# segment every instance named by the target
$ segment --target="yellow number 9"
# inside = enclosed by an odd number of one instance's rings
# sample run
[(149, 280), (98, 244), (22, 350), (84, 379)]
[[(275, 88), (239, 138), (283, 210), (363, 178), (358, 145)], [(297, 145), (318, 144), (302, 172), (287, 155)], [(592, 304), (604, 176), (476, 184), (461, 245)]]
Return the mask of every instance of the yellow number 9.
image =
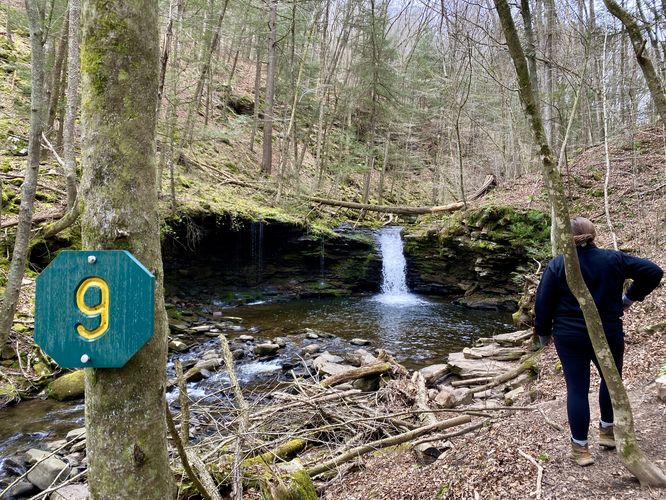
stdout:
[[(84, 338), (88, 340), (93, 340), (104, 334), (109, 329), (109, 288), (107, 283), (102, 279), (98, 277), (92, 277), (83, 281), (76, 292), (76, 304), (80, 311), (89, 318), (99, 316), (100, 320), (99, 326), (92, 330), (88, 330), (81, 324), (76, 325), (77, 332)], [(101, 301), (96, 305), (91, 307), (86, 304), (84, 299), (86, 292), (92, 287), (100, 288), (101, 294)]]

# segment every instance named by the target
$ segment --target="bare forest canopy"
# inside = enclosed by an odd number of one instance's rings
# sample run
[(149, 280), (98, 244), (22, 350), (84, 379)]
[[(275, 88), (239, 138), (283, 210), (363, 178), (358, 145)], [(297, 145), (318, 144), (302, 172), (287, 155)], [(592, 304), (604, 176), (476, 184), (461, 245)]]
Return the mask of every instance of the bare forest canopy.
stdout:
[[(371, 205), (438, 206), (461, 202), (480, 188), (490, 173), (502, 184), (538, 167), (539, 159), (534, 153), (528, 124), (521, 109), (515, 74), (493, 3), (461, 0), (319, 0), (294, 2), (273, 0), (173, 0), (160, 2), (161, 47), (158, 147), (163, 197), (172, 197), (176, 206), (179, 196), (179, 160), (184, 152), (237, 176), (258, 179), (260, 170), (277, 186), (275, 200), (296, 193)], [(603, 141), (604, 134), (631, 133), (658, 117), (638, 60), (649, 57), (659, 78), (666, 72), (664, 40), (665, 9), (659, 0), (631, 1), (629, 9), (644, 43), (639, 47), (620, 21), (610, 13), (604, 2), (579, 0), (522, 0), (511, 7), (521, 37), (552, 150), (559, 151), (570, 117), (572, 121), (564, 163), (585, 148)], [(45, 73), (45, 132), (56, 150), (61, 150), (67, 76), (68, 0), (44, 1)], [(10, 1), (3, 10), (9, 46), (27, 32), (22, 4)], [(572, 102), (579, 91), (580, 105), (571, 118)]]

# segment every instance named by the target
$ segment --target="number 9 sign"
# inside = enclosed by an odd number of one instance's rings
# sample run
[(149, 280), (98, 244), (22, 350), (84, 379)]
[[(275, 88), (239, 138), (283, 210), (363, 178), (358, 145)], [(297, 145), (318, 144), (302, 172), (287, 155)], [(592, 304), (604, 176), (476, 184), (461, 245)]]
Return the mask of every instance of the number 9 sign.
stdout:
[(63, 368), (93, 367), (98, 368), (116, 368), (124, 366), (129, 360), (152, 336), (154, 317), (154, 290), (155, 278), (136, 258), (126, 251), (62, 251), (37, 279), (35, 314), (35, 342)]

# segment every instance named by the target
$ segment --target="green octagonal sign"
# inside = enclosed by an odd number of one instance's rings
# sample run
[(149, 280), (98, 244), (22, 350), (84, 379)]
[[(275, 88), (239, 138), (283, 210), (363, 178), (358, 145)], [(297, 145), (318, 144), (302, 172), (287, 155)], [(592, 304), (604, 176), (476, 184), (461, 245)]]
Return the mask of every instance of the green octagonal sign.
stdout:
[(93, 367), (98, 368), (121, 368), (152, 337), (154, 326), (154, 295), (155, 277), (128, 251), (108, 250), (104, 251), (63, 251), (46, 267), (36, 280), (35, 326), (34, 337), (36, 343), (63, 368)]

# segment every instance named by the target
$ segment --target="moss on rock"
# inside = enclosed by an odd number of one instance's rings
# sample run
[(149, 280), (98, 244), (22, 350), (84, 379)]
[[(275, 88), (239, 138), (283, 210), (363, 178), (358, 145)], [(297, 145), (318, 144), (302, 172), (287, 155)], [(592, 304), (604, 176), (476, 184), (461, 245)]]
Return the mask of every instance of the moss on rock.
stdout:
[(46, 391), (48, 396), (57, 400), (62, 401), (80, 398), (84, 395), (84, 370), (76, 370), (76, 371), (66, 374), (51, 382), (47, 387)]

